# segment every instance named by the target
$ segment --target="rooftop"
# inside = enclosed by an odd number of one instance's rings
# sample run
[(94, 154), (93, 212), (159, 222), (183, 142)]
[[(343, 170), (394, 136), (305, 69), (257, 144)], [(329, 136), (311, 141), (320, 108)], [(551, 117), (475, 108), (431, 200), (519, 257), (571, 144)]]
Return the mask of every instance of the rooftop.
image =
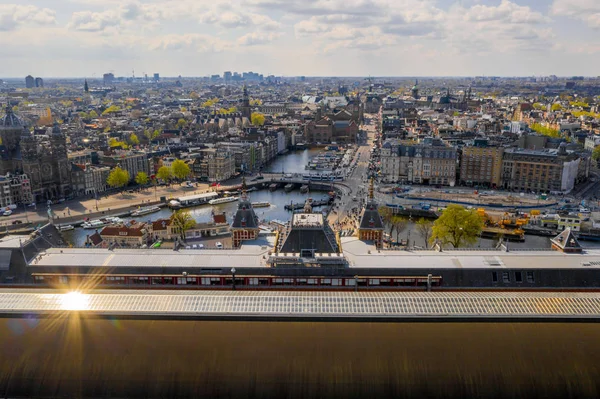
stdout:
[(37, 315), (60, 314), (77, 311), (81, 314), (112, 316), (199, 318), (218, 317), (235, 319), (239, 317), (301, 319), (315, 318), (324, 319), (385, 319), (395, 321), (418, 319), (458, 319), (462, 318), (483, 319), (580, 319), (597, 320), (600, 316), (600, 293), (514, 292), (286, 292), (270, 291), (172, 291), (154, 290), (150, 291), (114, 290), (92, 291), (88, 293), (67, 293), (50, 289), (0, 289), (0, 315)]
[(293, 215), (292, 220), (292, 227), (306, 227), (313, 228), (315, 227), (322, 228), (324, 222), (322, 214), (318, 213), (298, 213)]

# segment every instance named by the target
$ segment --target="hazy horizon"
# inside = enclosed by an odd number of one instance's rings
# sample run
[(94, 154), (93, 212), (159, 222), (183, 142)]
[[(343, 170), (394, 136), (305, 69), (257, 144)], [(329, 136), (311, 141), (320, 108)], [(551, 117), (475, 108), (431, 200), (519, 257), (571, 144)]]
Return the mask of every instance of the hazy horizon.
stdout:
[(28, 75), (59, 78), (98, 77), (113, 70), (116, 77), (158, 73), (162, 76), (204, 76), (231, 71), (255, 71), (265, 75), (326, 77), (395, 76), (452, 77), (488, 76), (513, 77), (542, 76), (597, 76), (600, 51), (600, 2), (592, 0), (225, 0), (125, 0), (24, 0), (19, 2), (0, 0), (0, 42), (3, 47), (3, 65), (0, 75), (17, 78)]

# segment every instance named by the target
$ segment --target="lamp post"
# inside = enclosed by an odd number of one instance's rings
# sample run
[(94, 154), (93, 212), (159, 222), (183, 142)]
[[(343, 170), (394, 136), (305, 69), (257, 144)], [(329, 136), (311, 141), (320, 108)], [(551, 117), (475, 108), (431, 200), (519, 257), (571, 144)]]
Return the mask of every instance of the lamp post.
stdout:
[(231, 268), (232, 278), (232, 290), (236, 290), (236, 284), (235, 275), (236, 271), (235, 267), (233, 267)]

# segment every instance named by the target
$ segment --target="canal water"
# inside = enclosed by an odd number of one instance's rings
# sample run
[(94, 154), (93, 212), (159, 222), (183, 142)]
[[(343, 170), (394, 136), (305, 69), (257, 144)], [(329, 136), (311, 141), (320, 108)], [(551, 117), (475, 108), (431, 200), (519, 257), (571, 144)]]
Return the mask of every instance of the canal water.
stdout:
[(275, 173), (300, 173), (304, 173), (307, 171), (305, 168), (309, 161), (320, 153), (321, 149), (307, 149), (303, 150), (293, 151), (285, 155), (279, 156), (265, 168), (264, 172)]
[[(280, 220), (285, 222), (289, 220), (291, 216), (291, 212), (284, 209), (284, 206), (291, 203), (304, 203), (309, 197), (316, 201), (323, 200), (328, 198), (328, 193), (324, 192), (312, 192), (304, 194), (297, 190), (287, 193), (282, 188), (275, 191), (263, 190), (247, 193), (251, 202), (269, 202), (272, 206), (263, 208), (256, 208), (255, 213), (261, 221), (265, 221)], [(207, 222), (211, 221), (213, 212), (224, 212), (229, 223), (230, 223), (238, 207), (238, 202), (232, 202), (213, 206), (208, 204), (196, 207), (187, 209), (198, 223)], [(76, 246), (82, 246), (85, 242), (87, 234), (93, 234), (93, 230), (86, 230), (81, 227), (71, 231), (67, 231), (63, 233), (66, 240)], [(169, 208), (163, 208), (161, 211), (151, 214), (136, 218), (122, 218), (125, 220), (135, 220), (141, 222), (148, 222), (163, 218), (169, 218), (172, 212)], [(325, 208), (315, 208), (315, 210), (320, 210)]]

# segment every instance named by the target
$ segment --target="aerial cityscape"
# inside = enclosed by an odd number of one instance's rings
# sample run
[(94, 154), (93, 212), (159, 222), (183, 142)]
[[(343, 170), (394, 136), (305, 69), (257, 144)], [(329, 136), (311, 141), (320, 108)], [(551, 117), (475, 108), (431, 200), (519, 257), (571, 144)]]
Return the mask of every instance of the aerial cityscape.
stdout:
[(0, 35), (7, 54), (0, 78), (0, 394), (4, 397), (232, 398), (495, 397), (599, 397), (600, 243), (600, 83), (597, 35), (600, 7), (587, 1), (469, 1), (423, 0), (307, 1), (250, 0), (233, 2), (52, 0), (47, 3), (0, 4)]

